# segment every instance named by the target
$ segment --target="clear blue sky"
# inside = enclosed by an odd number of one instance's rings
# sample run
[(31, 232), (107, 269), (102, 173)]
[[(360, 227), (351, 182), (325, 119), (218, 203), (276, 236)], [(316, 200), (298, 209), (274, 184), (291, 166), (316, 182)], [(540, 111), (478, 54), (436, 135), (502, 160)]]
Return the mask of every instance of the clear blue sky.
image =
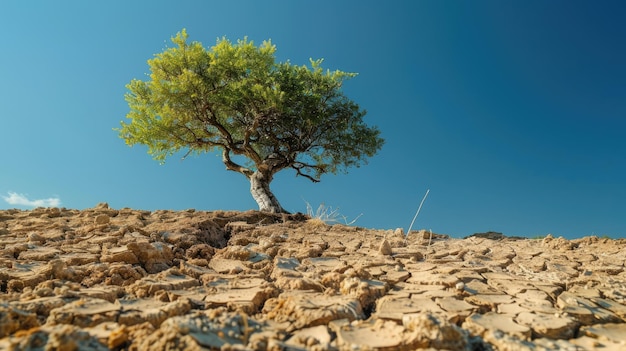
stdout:
[(258, 43), (270, 38), (277, 47), (277, 58), (304, 65), (311, 58), (325, 58), (325, 67), (360, 73), (345, 85), (344, 92), (368, 111), (366, 122), (378, 125), (387, 144), (365, 167), (353, 169), (346, 175), (327, 175), (317, 185), (288, 171), (278, 174), (271, 186), (285, 209), (305, 212), (306, 204), (338, 207), (349, 219), (363, 213), (355, 225), (384, 229), (402, 227), (406, 230), (427, 188), (431, 192), (414, 226), (460, 237), (489, 229), (511, 235), (536, 236), (550, 233), (571, 238), (595, 234), (626, 238), (626, 4), (621, 1), (294, 1), (33, 1), (9, 0), (0, 2), (0, 31), (3, 35), (0, 63), (0, 208), (29, 208), (26, 202), (82, 209), (107, 201), (113, 208), (226, 210), (256, 209), (244, 176), (226, 171), (218, 156), (210, 154), (184, 160), (174, 157), (162, 166), (150, 158), (144, 147), (128, 148), (114, 130), (129, 110), (124, 98), (125, 86), (133, 77), (143, 79), (148, 71), (147, 60), (170, 44), (169, 38), (185, 27), (191, 38), (211, 47), (222, 35), (232, 40), (246, 36)]

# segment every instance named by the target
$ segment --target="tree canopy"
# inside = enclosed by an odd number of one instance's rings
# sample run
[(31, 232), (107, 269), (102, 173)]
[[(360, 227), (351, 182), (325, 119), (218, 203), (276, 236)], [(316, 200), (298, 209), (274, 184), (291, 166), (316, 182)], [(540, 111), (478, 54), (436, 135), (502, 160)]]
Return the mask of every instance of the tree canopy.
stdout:
[[(246, 38), (233, 43), (225, 38), (218, 39), (215, 45), (206, 50), (200, 42), (188, 42), (188, 35), (184, 29), (171, 39), (175, 46), (166, 49), (148, 61), (150, 72), (149, 79), (145, 81), (134, 79), (127, 86), (126, 100), (130, 108), (127, 118), (129, 123), (122, 122), (118, 132), (128, 145), (144, 144), (155, 159), (163, 163), (168, 156), (183, 151), (185, 155), (216, 151), (221, 153), (226, 169), (244, 174), (251, 182), (251, 191), (261, 210), (275, 212), (285, 211), (268, 188), (275, 172), (292, 168), (297, 174), (317, 183), (322, 174), (344, 172), (349, 168), (362, 165), (381, 148), (384, 142), (378, 129), (362, 122), (366, 112), (344, 95), (341, 89), (343, 82), (357, 74), (322, 69), (323, 60), (310, 60), (310, 66), (293, 65), (289, 62), (276, 62), (275, 54), (276, 48), (269, 40), (257, 46)], [(233, 156), (243, 156), (246, 162), (240, 162)]]

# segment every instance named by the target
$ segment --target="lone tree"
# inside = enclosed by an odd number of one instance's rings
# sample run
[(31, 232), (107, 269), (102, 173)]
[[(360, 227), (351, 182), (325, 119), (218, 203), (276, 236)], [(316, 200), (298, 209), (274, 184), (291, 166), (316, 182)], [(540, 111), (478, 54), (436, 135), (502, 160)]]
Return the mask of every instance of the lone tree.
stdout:
[(147, 81), (133, 79), (127, 86), (128, 92), (125, 97), (131, 110), (127, 115), (129, 123), (122, 122), (118, 132), (128, 145), (141, 144), (148, 146), (148, 151), (157, 161), (164, 162), (167, 157), (183, 150), (186, 155), (220, 150), (226, 169), (243, 174), (251, 183), (251, 193), (262, 211), (278, 213), (285, 211), (270, 189), (270, 183), (277, 172), (291, 167), (297, 174), (317, 183), (322, 174), (343, 171), (352, 166), (358, 167), (381, 148), (384, 142), (377, 128), (368, 126), (362, 120), (366, 112), (341, 92), (342, 82), (357, 74), (321, 69), (322, 60), (311, 60), (310, 67), (293, 65), (288, 62), (275, 62), (275, 45), (267, 40), (257, 47), (245, 38), (235, 44), (224, 38), (217, 40), (216, 46), (206, 49), (198, 42), (187, 43), (188, 35), (184, 29), (171, 39), (175, 46), (164, 50), (148, 61), (151, 72)]

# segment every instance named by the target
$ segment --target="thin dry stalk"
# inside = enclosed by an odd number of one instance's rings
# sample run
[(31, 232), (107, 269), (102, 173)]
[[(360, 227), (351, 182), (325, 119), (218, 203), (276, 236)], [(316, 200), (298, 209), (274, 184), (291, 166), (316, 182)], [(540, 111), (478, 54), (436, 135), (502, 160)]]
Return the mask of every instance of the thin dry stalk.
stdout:
[(430, 189), (428, 189), (425, 194), (422, 200), (410, 225), (406, 234), (406, 236), (408, 236), (411, 230), (414, 223), (420, 212), (424, 202), (429, 193)]

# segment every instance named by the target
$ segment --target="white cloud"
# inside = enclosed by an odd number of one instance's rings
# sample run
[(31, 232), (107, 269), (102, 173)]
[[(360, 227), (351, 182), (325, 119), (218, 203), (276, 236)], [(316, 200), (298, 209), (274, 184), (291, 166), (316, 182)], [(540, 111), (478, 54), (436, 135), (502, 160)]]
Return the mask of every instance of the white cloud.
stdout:
[(61, 203), (60, 199), (58, 198), (37, 199), (33, 200), (28, 199), (25, 195), (12, 192), (8, 192), (8, 196), (2, 196), (3, 200), (12, 205), (15, 205), (31, 207), (58, 207)]

